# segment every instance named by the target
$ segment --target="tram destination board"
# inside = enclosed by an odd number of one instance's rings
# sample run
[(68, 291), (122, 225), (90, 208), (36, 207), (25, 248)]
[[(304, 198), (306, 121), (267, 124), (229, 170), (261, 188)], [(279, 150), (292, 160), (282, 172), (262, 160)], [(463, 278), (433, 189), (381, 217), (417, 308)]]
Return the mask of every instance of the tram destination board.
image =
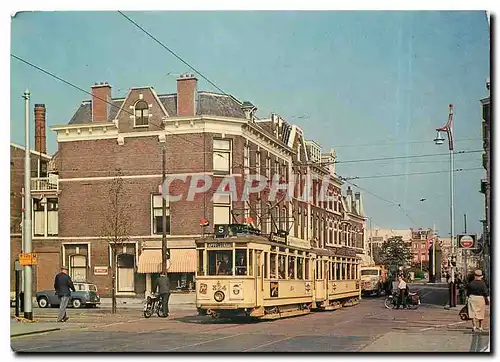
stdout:
[(213, 243), (208, 243), (207, 246), (209, 248), (232, 248), (233, 244), (230, 242), (211, 242)]

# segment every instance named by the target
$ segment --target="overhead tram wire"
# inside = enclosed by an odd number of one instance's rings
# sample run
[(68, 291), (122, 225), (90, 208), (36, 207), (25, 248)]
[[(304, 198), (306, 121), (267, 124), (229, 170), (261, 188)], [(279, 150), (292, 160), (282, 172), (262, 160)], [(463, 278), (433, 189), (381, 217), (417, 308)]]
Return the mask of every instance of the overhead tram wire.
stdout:
[(415, 226), (419, 225), (409, 216), (408, 211), (403, 208), (401, 204), (394, 201), (389, 200), (378, 195), (364, 188), (363, 188), (356, 184), (346, 179), (342, 176), (335, 173), (335, 175), (341, 179), (343, 181), (361, 190), (362, 190), (383, 201), (396, 206), (402, 211)]
[[(334, 145), (333, 144), (332, 148), (339, 148), (358, 147), (379, 146), (389, 145), (402, 144), (415, 144), (430, 143), (434, 141), (428, 140), (423, 140), (421, 141), (413, 141), (385, 142), (376, 143), (356, 144)], [(465, 138), (463, 139), (459, 139), (455, 140), (455, 142), (476, 141), (484, 140), (481, 138)]]
[[(451, 171), (447, 170), (442, 170), (444, 171), (430, 171), (424, 172), (406, 173), (398, 174), (380, 175), (362, 176), (348, 177), (344, 177), (343, 180), (347, 181), (347, 180), (370, 179), (379, 178), (400, 177), (407, 176), (420, 175), (435, 174), (444, 173), (448, 173)], [(453, 170), (456, 172), (461, 172), (478, 170), (482, 170), (484, 168), (478, 167), (476, 168), (465, 168), (467, 169), (460, 168)]]
[[(148, 36), (154, 41), (180, 61), (200, 76), (224, 95), (229, 97), (230, 95), (224, 91), (196, 68), (190, 64), (166, 45), (159, 40), (135, 21), (121, 11), (116, 11), (121, 15), (127, 20), (143, 32)], [(216, 102), (217, 100), (222, 106), (223, 104), (219, 99), (215, 98)], [(258, 120), (261, 120), (257, 116), (253, 116)]]

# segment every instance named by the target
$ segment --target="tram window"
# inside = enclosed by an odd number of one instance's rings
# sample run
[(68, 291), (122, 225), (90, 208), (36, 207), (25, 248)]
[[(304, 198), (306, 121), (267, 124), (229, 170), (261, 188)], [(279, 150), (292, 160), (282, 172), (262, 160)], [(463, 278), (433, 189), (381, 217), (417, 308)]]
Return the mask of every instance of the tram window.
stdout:
[(310, 266), (309, 262), (310, 258), (308, 257), (306, 257), (305, 260), (305, 280), (309, 280), (310, 278), (310, 274), (309, 276), (310, 271), (309, 270)]
[(348, 261), (348, 263), (346, 263), (347, 269), (346, 267), (347, 271), (346, 269), (347, 272), (346, 279), (351, 279), (351, 265)]
[(285, 279), (286, 274), (285, 267), (285, 260), (286, 256), (281, 254), (279, 254), (278, 257), (278, 278), (281, 279)]
[(329, 263), (329, 278), (330, 280), (334, 280), (334, 264), (331, 260)]
[(298, 257), (297, 260), (297, 279), (303, 280), (303, 259), (302, 257)]
[(289, 256), (288, 267), (288, 278), (291, 279), (295, 279), (295, 268), (296, 258), (292, 256)]
[(268, 265), (268, 252), (264, 252), (264, 278), (269, 278)]
[(357, 279), (356, 268), (356, 264), (351, 264), (352, 274), (351, 273), (352, 279)]
[(245, 249), (236, 249), (236, 260), (235, 267), (236, 275), (243, 276), (247, 275), (247, 250)]
[(203, 269), (204, 260), (203, 255), (204, 257), (204, 251), (205, 250), (201, 249), (199, 250), (198, 251), (198, 267), (197, 274), (200, 276), (204, 276), (204, 267)]
[(276, 254), (272, 252), (270, 255), (270, 278), (273, 279), (277, 279), (278, 275), (277, 277), (276, 262), (277, 256)]
[(218, 251), (213, 250), (208, 251), (209, 275), (232, 275), (232, 250)]
[(342, 272), (341, 274), (342, 267), (340, 262), (336, 262), (336, 280), (341, 280), (342, 278)]

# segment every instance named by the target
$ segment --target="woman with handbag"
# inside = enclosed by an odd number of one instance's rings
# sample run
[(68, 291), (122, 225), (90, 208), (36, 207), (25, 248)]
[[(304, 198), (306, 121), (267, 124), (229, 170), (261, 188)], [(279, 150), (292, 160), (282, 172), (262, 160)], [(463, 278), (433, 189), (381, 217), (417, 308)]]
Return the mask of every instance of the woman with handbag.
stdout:
[(489, 304), (489, 297), (487, 288), (486, 284), (483, 279), (483, 275), (481, 270), (476, 270), (474, 273), (474, 279), (467, 287), (468, 303), (468, 307), (469, 317), (472, 321), (473, 331), (476, 332), (483, 332), (482, 324), (485, 314), (485, 306)]

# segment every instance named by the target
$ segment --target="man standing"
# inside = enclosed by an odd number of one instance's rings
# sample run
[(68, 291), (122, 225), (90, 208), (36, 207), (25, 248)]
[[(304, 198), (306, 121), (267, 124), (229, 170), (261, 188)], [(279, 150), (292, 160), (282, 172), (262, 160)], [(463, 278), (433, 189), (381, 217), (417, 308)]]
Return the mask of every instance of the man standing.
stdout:
[(70, 276), (68, 274), (68, 268), (63, 266), (60, 273), (56, 275), (54, 283), (55, 294), (59, 297), (59, 312), (57, 322), (65, 322), (69, 319), (66, 314), (66, 309), (71, 295), (71, 291), (76, 291)]
[(169, 314), (168, 303), (169, 298), (170, 294), (170, 284), (169, 279), (164, 271), (160, 276), (156, 281), (155, 286), (153, 289), (155, 292), (158, 288), (158, 292), (161, 298), (162, 302), (162, 317), (168, 317)]
[(407, 284), (404, 279), (402, 275), (401, 274), (398, 278), (398, 286), (399, 302), (397, 308), (398, 310), (401, 305), (402, 305), (404, 310), (405, 308), (406, 310), (407, 289)]

